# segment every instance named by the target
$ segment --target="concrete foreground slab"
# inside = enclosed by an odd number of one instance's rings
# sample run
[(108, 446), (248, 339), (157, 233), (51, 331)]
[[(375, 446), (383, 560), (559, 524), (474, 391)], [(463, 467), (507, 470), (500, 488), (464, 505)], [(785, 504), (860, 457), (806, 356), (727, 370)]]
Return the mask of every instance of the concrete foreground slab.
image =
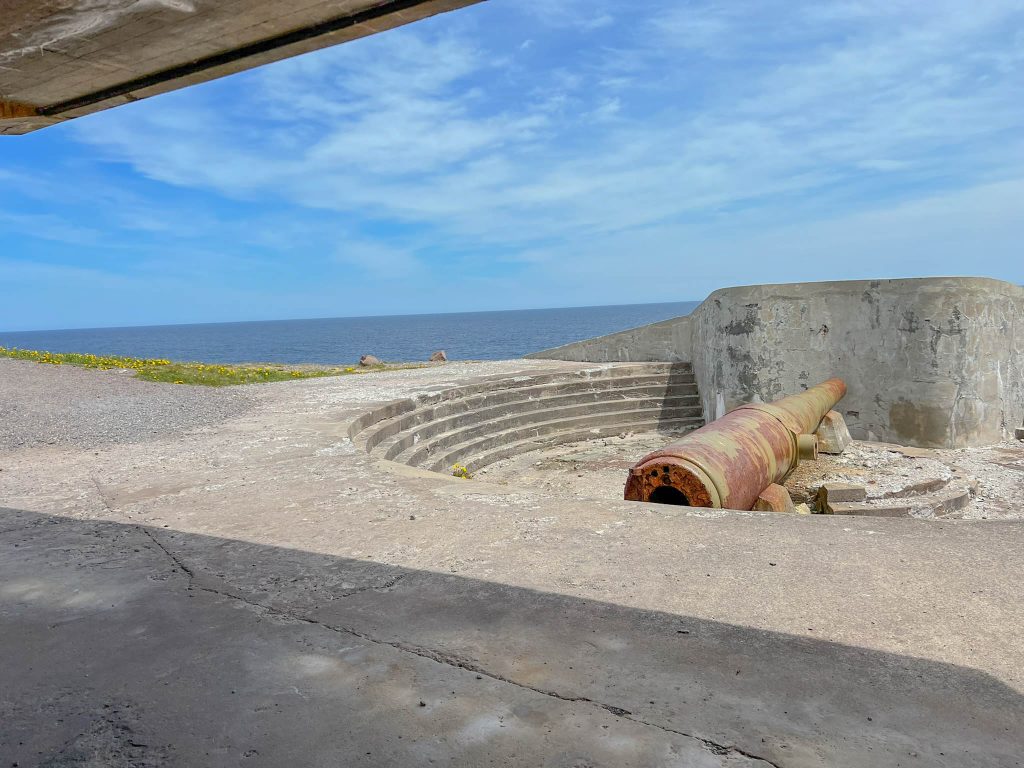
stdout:
[[(250, 409), (216, 424), (110, 444), (27, 444), (0, 457), (0, 765), (528, 766), (1018, 766), (1024, 753), (1024, 672), (1020, 663), (1024, 604), (1015, 575), (1024, 569), (1024, 531), (1017, 522), (872, 520), (690, 510), (608, 501), (554, 498), (536, 490), (452, 479), (382, 461), (356, 451), (344, 436), (351, 419), (378, 400), (435, 389), (473, 375), (542, 367), (520, 362), (283, 383), (250, 388)], [(67, 372), (39, 368), (57, 398)]]
[[(18, 765), (423, 765), (427, 764), (614, 765), (766, 765), (730, 748), (632, 718), (616, 708), (504, 680), (446, 652), (416, 645), (417, 639), (377, 638), (366, 621), (344, 612), (263, 607), (257, 596), (202, 577), (196, 581), (155, 533), (144, 528), (39, 518), (15, 536), (17, 547), (3, 559), (5, 603), (34, 608), (6, 615), (3, 752)], [(212, 540), (193, 544), (218, 548), (232, 543)], [(389, 583), (414, 572), (395, 572)]]

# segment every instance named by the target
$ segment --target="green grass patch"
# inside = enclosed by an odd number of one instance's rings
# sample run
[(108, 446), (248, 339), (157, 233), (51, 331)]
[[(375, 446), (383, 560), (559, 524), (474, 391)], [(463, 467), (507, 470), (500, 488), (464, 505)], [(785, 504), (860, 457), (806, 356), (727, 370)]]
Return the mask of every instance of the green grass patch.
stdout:
[(32, 361), (43, 364), (72, 366), (105, 370), (117, 369), (134, 370), (137, 378), (153, 381), (186, 385), (223, 386), (336, 376), (406, 368), (423, 367), (419, 365), (356, 367), (328, 367), (306, 366), (299, 368), (275, 365), (228, 365), (193, 362), (179, 363), (164, 359), (149, 359), (69, 353), (53, 353), (42, 351), (0, 347), (0, 357)]

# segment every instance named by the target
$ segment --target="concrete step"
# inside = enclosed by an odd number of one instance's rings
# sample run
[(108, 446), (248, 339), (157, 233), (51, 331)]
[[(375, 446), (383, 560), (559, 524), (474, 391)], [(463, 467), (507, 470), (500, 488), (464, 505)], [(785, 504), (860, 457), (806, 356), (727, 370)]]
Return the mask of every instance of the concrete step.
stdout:
[(509, 389), (517, 389), (555, 383), (590, 382), (597, 384), (606, 380), (617, 380), (621, 381), (630, 377), (662, 377), (673, 383), (692, 383), (696, 380), (690, 367), (674, 369), (667, 364), (653, 363), (623, 364), (600, 368), (587, 369), (574, 372), (563, 372), (526, 374), (518, 376), (502, 376), (490, 377), (468, 385), (446, 389), (420, 397), (425, 398), (436, 397), (438, 402), (447, 399), (457, 399), (481, 393), (486, 393)]
[(364, 449), (370, 450), (383, 440), (418, 425), (449, 416), (509, 403), (519, 403), (538, 400), (545, 397), (566, 396), (589, 396), (592, 392), (598, 395), (626, 393), (640, 396), (644, 394), (663, 396), (667, 394), (699, 396), (696, 384), (669, 385), (662, 376), (649, 377), (628, 377), (622, 380), (608, 379), (597, 382), (586, 382), (552, 383), (520, 389), (504, 389), (436, 403), (428, 403), (381, 420), (368, 429), (362, 440)]
[[(543, 437), (534, 437), (504, 445), (476, 456), (467, 463), (461, 461), (472, 473), (498, 461), (536, 450), (565, 444), (618, 436), (625, 430), (639, 430), (664, 433), (666, 443), (704, 425), (701, 419), (697, 424), (691, 419), (681, 419), (676, 421), (636, 422), (629, 426), (610, 424), (600, 427), (552, 433)], [(433, 471), (445, 472), (450, 469), (450, 464)]]
[(412, 408), (385, 408), (377, 411), (383, 418), (368, 426), (360, 441), (364, 450), (372, 450), (381, 442), (413, 427), (449, 416), (501, 405), (536, 401), (546, 397), (578, 396), (582, 402), (587, 398), (599, 399), (602, 393), (631, 396), (654, 395), (686, 395), (698, 397), (696, 383), (674, 382), (659, 374), (650, 376), (629, 376), (621, 378), (608, 378), (592, 381), (548, 382), (537, 386), (494, 390), (458, 398), (449, 398), (439, 401), (430, 396)]
[(594, 414), (590, 413), (552, 418), (527, 424), (506, 424), (504, 429), (488, 429), (476, 431), (472, 434), (462, 433), (460, 442), (445, 441), (444, 445), (433, 444), (414, 448), (402, 454), (395, 460), (415, 466), (427, 467), (436, 464), (440, 459), (442, 467), (452, 454), (471, 460), (474, 454), (532, 437), (548, 435), (559, 431), (588, 429), (614, 425), (621, 431), (638, 429), (637, 424), (656, 424), (691, 419), (696, 423), (704, 420), (689, 415), (686, 409), (675, 411), (626, 410)]
[(349, 437), (354, 438), (370, 427), (382, 421), (416, 410), (422, 406), (467, 398), (479, 394), (493, 394), (500, 391), (522, 389), (554, 383), (567, 384), (590, 382), (600, 387), (605, 380), (623, 381), (630, 377), (664, 377), (673, 384), (694, 384), (692, 370), (688, 364), (642, 363), (616, 365), (573, 372), (560, 372), (529, 374), (518, 376), (498, 376), (485, 378), (472, 384), (444, 389), (436, 392), (422, 394), (416, 397), (393, 401), (363, 414), (352, 422), (349, 429)]
[(473, 471), (496, 461), (538, 448), (616, 435), (624, 431), (665, 431), (676, 435), (703, 426), (702, 418), (653, 418), (642, 412), (622, 412), (604, 421), (590, 419), (586, 417), (536, 424), (524, 429), (513, 430), (491, 435), (453, 447), (442, 456), (432, 457), (425, 463), (418, 465), (436, 472), (446, 473), (454, 463), (461, 463)]
[(698, 418), (702, 415), (700, 407), (694, 404), (691, 398), (662, 400), (656, 399), (636, 401), (622, 400), (566, 405), (560, 407), (521, 412), (514, 410), (506, 415), (484, 421), (474, 422), (462, 428), (438, 432), (433, 436), (421, 437), (419, 431), (404, 433), (390, 448), (386, 458), (414, 465), (421, 465), (424, 457), (443, 449), (475, 438), (522, 428), (535, 424), (561, 421), (584, 417), (591, 420), (592, 425), (599, 425), (602, 419), (625, 412), (642, 415), (644, 419)]
[(452, 432), (471, 425), (511, 416), (521, 416), (538, 411), (552, 410), (572, 406), (587, 406), (605, 408), (612, 403), (621, 409), (658, 408), (667, 405), (692, 407), (700, 414), (700, 403), (697, 394), (666, 395), (664, 389), (638, 387), (625, 389), (574, 393), (551, 396), (542, 395), (526, 400), (509, 401), (498, 405), (467, 410), (446, 417), (423, 421), (415, 413), (395, 420), (378, 431), (375, 438), (384, 433), (393, 433), (383, 439), (366, 442), (373, 452), (390, 459), (409, 446), (408, 437), (414, 433), (420, 441), (445, 432)]

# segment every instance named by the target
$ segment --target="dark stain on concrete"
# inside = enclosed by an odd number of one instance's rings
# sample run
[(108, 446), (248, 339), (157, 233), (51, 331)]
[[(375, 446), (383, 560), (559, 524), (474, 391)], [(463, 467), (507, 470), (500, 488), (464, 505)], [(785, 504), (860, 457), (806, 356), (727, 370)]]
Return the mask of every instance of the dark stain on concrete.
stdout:
[[(880, 307), (878, 301), (878, 297), (870, 290), (865, 290), (862, 295), (862, 301), (868, 305), (868, 310), (870, 314), (870, 321), (871, 327), (877, 328), (881, 325), (880, 314)], [(877, 285), (873, 282), (870, 289), (876, 289)]]
[(748, 335), (761, 325), (757, 311), (748, 305), (745, 315), (742, 319), (738, 320), (734, 319), (729, 323), (723, 329), (726, 334), (735, 336), (740, 335)]
[(911, 445), (926, 447), (941, 447), (947, 445), (950, 438), (950, 415), (947, 409), (939, 406), (918, 404), (902, 399), (889, 405), (889, 425), (895, 431), (901, 442)]
[(898, 325), (898, 330), (905, 333), (915, 333), (919, 331), (921, 326), (919, 319), (914, 311), (909, 309), (903, 311), (901, 321)]
[(758, 390), (758, 372), (761, 368), (749, 352), (732, 346), (727, 346), (726, 351), (736, 373), (736, 379), (743, 394), (745, 401), (750, 401)]
[(942, 337), (946, 336), (951, 338), (956, 337), (959, 343), (959, 348), (963, 351), (966, 347), (966, 337), (962, 322), (963, 316), (958, 308), (954, 307), (945, 327), (938, 325), (931, 325), (931, 334), (929, 345), (932, 357), (932, 367), (938, 367), (939, 347)]

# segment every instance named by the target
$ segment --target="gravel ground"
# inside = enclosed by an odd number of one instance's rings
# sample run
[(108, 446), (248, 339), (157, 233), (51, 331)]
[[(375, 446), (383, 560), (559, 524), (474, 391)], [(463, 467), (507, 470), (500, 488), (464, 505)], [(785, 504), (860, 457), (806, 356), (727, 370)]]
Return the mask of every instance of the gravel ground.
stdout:
[(910, 449), (910, 455), (885, 444), (853, 441), (841, 455), (820, 454), (817, 462), (803, 462), (787, 480), (786, 485), (796, 501), (809, 501), (816, 494), (818, 487), (825, 483), (845, 483), (864, 486), (868, 500), (892, 498), (911, 485), (935, 482), (948, 482), (954, 475), (953, 468), (939, 458), (938, 453), (925, 449)]
[[(915, 497), (900, 493), (905, 489), (935, 481), (950, 481), (949, 489), (965, 482), (977, 490), (966, 507), (951, 516), (969, 519), (1024, 519), (1024, 508), (1020, 503), (1024, 495), (1024, 441), (1008, 441), (994, 446), (962, 449), (918, 449), (855, 440), (841, 456), (820, 455), (818, 462), (806, 464), (791, 476), (786, 485), (799, 493), (811, 493), (824, 482), (850, 483), (866, 486), (868, 500), (900, 502), (900, 496), (913, 505)], [(942, 495), (945, 490), (937, 490), (932, 496)], [(921, 499), (927, 500), (930, 494), (922, 494)]]
[(245, 413), (254, 401), (252, 387), (213, 388), (167, 384), (136, 379), (131, 372), (84, 369), (71, 366), (44, 365), (27, 361), (0, 359), (0, 451), (43, 445), (72, 446), (86, 448), (116, 443), (133, 443), (213, 425)]
[(947, 463), (978, 479), (978, 493), (969, 506), (963, 513), (963, 517), (969, 519), (1024, 519), (1024, 442), (1015, 440), (984, 448), (937, 452)]

